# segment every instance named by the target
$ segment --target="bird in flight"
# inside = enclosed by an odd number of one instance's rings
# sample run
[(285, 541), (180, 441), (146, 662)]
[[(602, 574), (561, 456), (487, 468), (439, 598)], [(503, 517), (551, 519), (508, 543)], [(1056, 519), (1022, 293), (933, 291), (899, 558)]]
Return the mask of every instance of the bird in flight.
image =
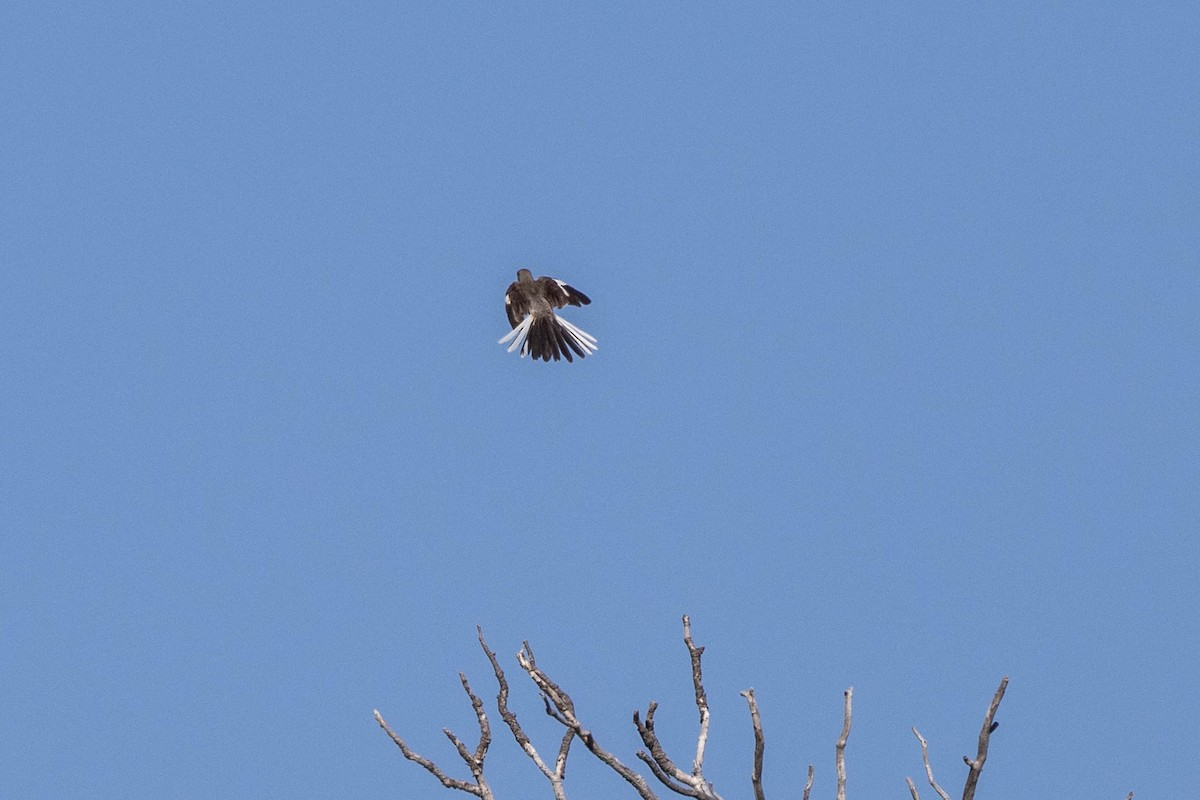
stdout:
[(572, 363), (572, 351), (582, 359), (598, 349), (595, 338), (556, 314), (554, 310), (568, 305), (577, 306), (589, 305), (591, 301), (588, 296), (560, 280), (544, 276), (534, 279), (529, 269), (520, 269), (517, 273), (517, 280), (508, 287), (505, 296), (506, 313), (513, 330), (498, 342), (502, 344), (511, 342), (506, 351), (511, 352), (520, 348), (521, 357), (531, 353), (533, 360), (559, 360), (562, 356)]

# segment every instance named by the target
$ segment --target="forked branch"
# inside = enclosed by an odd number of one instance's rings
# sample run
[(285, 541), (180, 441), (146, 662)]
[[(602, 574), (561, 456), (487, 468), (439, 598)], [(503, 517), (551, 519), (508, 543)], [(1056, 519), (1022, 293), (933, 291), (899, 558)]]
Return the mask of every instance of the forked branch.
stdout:
[(963, 760), (970, 767), (963, 794), (963, 800), (973, 800), (978, 780), (983, 767), (986, 760), (990, 736), (998, 726), (994, 718), (1004, 694), (1009, 681), (1008, 677), (1004, 675), (990, 703), (979, 737), (977, 754), (974, 760), (964, 756)]
[(498, 711), (519, 745), (550, 783), (556, 800), (566, 800), (564, 785), (565, 768), (570, 746), (575, 736), (574, 730), (568, 728), (562, 738), (553, 771), (547, 766), (527, 735), (521, 727), (515, 714), (508, 707), (509, 686), (504, 673), (494, 653), (488, 646), (483, 636), (481, 627), (477, 625), (477, 635), (480, 645), (492, 666), (499, 688), (497, 699)]
[[(975, 759), (964, 756), (963, 760), (970, 767), (963, 793), (963, 800), (973, 800), (979, 777), (986, 759), (990, 736), (998, 726), (995, 716), (1006, 689), (1009, 680), (1006, 675), (1001, 681), (988, 708), (979, 738), (977, 755)], [(920, 743), (923, 763), (929, 784), (942, 800), (949, 800), (949, 795), (935, 781), (929, 759), (927, 741), (914, 726), (912, 731)], [(919, 800), (916, 788), (911, 778), (906, 779), (913, 800)]]
[(637, 755), (651, 770), (657, 779), (674, 792), (691, 797), (701, 796), (692, 784), (692, 776), (678, 767), (668, 756), (656, 735), (654, 728), (654, 718), (658, 705), (656, 701), (649, 704), (644, 723), (638, 711), (633, 712), (633, 722), (643, 742), (650, 752), (638, 751)]
[[(935, 781), (928, 755), (928, 745), (927, 741), (914, 726), (912, 731), (920, 743), (923, 761), (928, 781), (930, 785), (942, 800), (950, 800), (949, 796)], [(910, 791), (916, 791), (910, 787)]]
[[(552, 766), (541, 756), (508, 704), (510, 687), (503, 669), (477, 626), (477, 639), (493, 670), (498, 686), (497, 709), (518, 745), (551, 785), (555, 800), (567, 800), (564, 786), (566, 763), (574, 740), (581, 739), (585, 748), (632, 786), (642, 800), (660, 800), (646, 778), (605, 749), (579, 718), (572, 698), (541, 669), (527, 640), (515, 658), (538, 689), (546, 712), (565, 728)], [(704, 650), (693, 641), (689, 616), (682, 616), (684, 644), (688, 650), (699, 728), (690, 770), (670, 758), (655, 729), (658, 702), (650, 701), (644, 717), (636, 710), (632, 719), (645, 748), (636, 754), (657, 780), (673, 793), (698, 800), (723, 800), (703, 772), (711, 718), (701, 669)], [(474, 693), (464, 673), (459, 673), (460, 682), (471, 703), (481, 735), (473, 751), (448, 728), (442, 729), (471, 773), (472, 781), (451, 777), (433, 761), (411, 750), (403, 739), (394, 732), (377, 710), (374, 719), (408, 759), (432, 774), (444, 787), (469, 793), (483, 800), (495, 800), (484, 774), (484, 763), (491, 741), (491, 729), (481, 699)], [(995, 718), (1009, 680), (1005, 676), (993, 696), (980, 733), (975, 758), (963, 757), (969, 769), (962, 800), (972, 800), (987, 756), (990, 737), (998, 725)], [(747, 701), (755, 742), (751, 780), (755, 800), (766, 800), (762, 782), (765, 745), (761, 716), (753, 688), (740, 693)], [(845, 752), (852, 725), (853, 687), (845, 689), (843, 726), (836, 743), (836, 799), (846, 799)], [(934, 779), (926, 740), (914, 726), (913, 734), (919, 740), (927, 781), (941, 800), (951, 799)], [(814, 767), (809, 765), (801, 800), (809, 800), (814, 778)], [(908, 777), (907, 784), (912, 800), (921, 800), (914, 781)]]
[(595, 737), (576, 716), (573, 702), (569, 695), (550, 679), (536, 664), (536, 660), (528, 642), (524, 642), (522, 649), (517, 655), (518, 662), (530, 677), (541, 692), (546, 712), (583, 741), (588, 750), (617, 773), (632, 786), (644, 800), (657, 800), (657, 796), (650, 788), (645, 778), (625, 765), (613, 754), (600, 746)]
[(649, 705), (644, 723), (636, 711), (633, 716), (634, 725), (650, 753), (639, 751), (637, 755), (663, 784), (676, 793), (701, 800), (721, 800), (714, 787), (704, 776), (703, 764), (709, 729), (710, 719), (706, 693), (703, 685), (701, 658), (705, 648), (696, 646), (691, 635), (690, 618), (685, 614), (682, 619), (684, 631), (684, 641), (689, 653), (696, 707), (699, 713), (699, 730), (695, 755), (690, 773), (680, 769), (666, 753), (654, 730), (654, 716), (658, 706), (653, 700)]
[(418, 764), (427, 770), (447, 788), (460, 790), (474, 795), (484, 800), (495, 800), (484, 776), (484, 763), (491, 740), (490, 727), (481, 701), (473, 692), (464, 673), (459, 673), (460, 681), (471, 702), (480, 730), (480, 740), (474, 752), (470, 752), (462, 741), (448, 727), (442, 731), (453, 744), (474, 778), (474, 783), (450, 777), (432, 761), (411, 750), (400, 736), (391, 729), (378, 710), (373, 711), (376, 721), (398, 747), (405, 758)]

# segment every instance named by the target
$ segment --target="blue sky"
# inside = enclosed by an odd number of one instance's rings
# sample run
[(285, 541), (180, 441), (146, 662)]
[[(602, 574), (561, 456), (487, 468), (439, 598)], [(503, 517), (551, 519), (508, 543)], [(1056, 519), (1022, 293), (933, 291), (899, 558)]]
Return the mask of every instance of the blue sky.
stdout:
[[(1200, 632), (1200, 378), (1200, 113), (1195, 100), (1200, 12), (1183, 4), (739, 4), (10, 3), (0, 25), (0, 437), (0, 635), (0, 765), (11, 797), (449, 797), (427, 774), (403, 759), (370, 718), (377, 707), (414, 748), (465, 777), (440, 728), (474, 739), (473, 718), (454, 675), (464, 669), (492, 708), (494, 685), (473, 633), (479, 623), (510, 671), (514, 706), (545, 751), (558, 738), (512, 656), (526, 638), (605, 745), (631, 762), (638, 743), (628, 715), (654, 698), (668, 748), (686, 754), (696, 731), (679, 615), (692, 614), (714, 716), (707, 773), (727, 798), (748, 797), (751, 737), (740, 689), (756, 687), (767, 733), (767, 797), (795, 796), (792, 764), (817, 765), (815, 796), (831, 796), (842, 689), (855, 686), (856, 718), (847, 755), (850, 796), (900, 796), (922, 769), (910, 725), (926, 734), (940, 782), (957, 792), (988, 701), (1003, 674), (1011, 677), (979, 797), (1182, 797), (1195, 792)], [(570, 281), (595, 301), (567, 316), (600, 341), (586, 362), (534, 364), (503, 352), (503, 291), (520, 266)], [(547, 786), (499, 727), (488, 767), (499, 797), (548, 796)], [(566, 783), (574, 800), (633, 795), (580, 750)]]

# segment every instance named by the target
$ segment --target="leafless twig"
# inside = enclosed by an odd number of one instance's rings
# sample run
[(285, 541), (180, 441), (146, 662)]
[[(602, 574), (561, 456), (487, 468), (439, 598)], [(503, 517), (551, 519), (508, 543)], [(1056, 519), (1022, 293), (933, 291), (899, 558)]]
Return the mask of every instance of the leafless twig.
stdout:
[(933, 775), (928, 753), (928, 746), (927, 741), (914, 726), (912, 731), (920, 743), (923, 761), (928, 781), (931, 786), (942, 800), (950, 800), (949, 796), (936, 782)]
[(377, 722), (399, 748), (406, 759), (418, 764), (427, 770), (447, 788), (460, 790), (474, 795), (484, 800), (494, 800), (491, 790), (485, 779), (483, 770), (485, 757), (491, 740), (490, 729), (481, 701), (472, 691), (464, 673), (459, 673), (460, 681), (470, 700), (480, 728), (480, 739), (474, 753), (470, 752), (462, 741), (447, 727), (442, 731), (454, 745), (460, 756), (467, 765), (475, 780), (474, 784), (466, 781), (449, 777), (435, 763), (411, 750), (400, 736), (395, 733), (386, 722), (378, 710), (373, 711)]
[(666, 753), (654, 730), (654, 717), (658, 704), (652, 701), (649, 705), (644, 723), (636, 711), (633, 716), (634, 724), (649, 752), (639, 751), (637, 755), (663, 784), (676, 793), (702, 800), (722, 800), (712, 784), (703, 775), (703, 763), (710, 722), (710, 717), (705, 690), (703, 686), (701, 661), (704, 648), (696, 646), (691, 635), (690, 618), (685, 614), (682, 619), (684, 632), (684, 641), (689, 653), (696, 706), (699, 713), (700, 725), (695, 756), (690, 774), (678, 767)]
[(649, 766), (656, 778), (674, 792), (691, 797), (701, 797), (700, 793), (693, 784), (693, 777), (681, 769), (669, 758), (655, 732), (654, 719), (658, 705), (656, 701), (649, 704), (644, 723), (638, 711), (633, 713), (633, 722), (643, 742), (651, 752), (638, 751), (637, 757)]
[(480, 645), (491, 664), (499, 687), (497, 702), (499, 712), (520, 746), (550, 783), (556, 800), (566, 800), (565, 789), (563, 785), (567, 757), (575, 732), (568, 728), (562, 738), (555, 764), (555, 768), (552, 772), (542, 759), (526, 733), (522, 729), (515, 714), (508, 707), (509, 686), (504, 673), (494, 653), (485, 642), (481, 627), (477, 625), (477, 634)]
[[(646, 779), (600, 745), (578, 717), (571, 697), (539, 668), (528, 641), (517, 654), (518, 663), (539, 689), (546, 712), (565, 728), (553, 767), (544, 761), (508, 705), (510, 686), (494, 652), (488, 647), (481, 628), (477, 627), (478, 642), (489, 660), (498, 684), (497, 708), (518, 744), (551, 785), (555, 800), (567, 800), (564, 785), (566, 764), (572, 744), (577, 737), (591, 753), (628, 782), (643, 800), (659, 800)], [(646, 749), (636, 753), (661, 783), (674, 793), (698, 800), (723, 800), (704, 775), (704, 761), (711, 719), (702, 674), (703, 647), (695, 645), (688, 615), (682, 617), (685, 644), (688, 649), (699, 725), (695, 753), (690, 771), (683, 769), (669, 757), (654, 728), (658, 702), (650, 701), (643, 720), (636, 710), (632, 719)], [(473, 782), (450, 777), (435, 762), (412, 751), (403, 739), (392, 730), (378, 711), (373, 712), (376, 720), (406, 758), (424, 768), (445, 787), (469, 793), (483, 800), (493, 800), (493, 793), (484, 776), (484, 763), (491, 741), (490, 725), (481, 700), (473, 691), (464, 673), (458, 675), (475, 713), (481, 737), (473, 751), (448, 728), (442, 730), (472, 774)], [(1000, 724), (994, 720), (1010, 679), (1004, 676), (991, 701), (979, 737), (976, 758), (963, 757), (969, 769), (962, 800), (974, 800), (977, 783), (986, 760), (990, 736)], [(755, 740), (751, 780), (755, 800), (766, 800), (762, 782), (765, 741), (756, 695), (752, 688), (741, 692), (748, 704)], [(844, 723), (836, 744), (836, 800), (846, 799), (845, 750), (852, 727), (853, 686), (844, 691)], [(927, 780), (941, 800), (951, 800), (934, 779), (926, 739), (914, 726), (913, 732), (920, 743)], [(809, 764), (802, 799), (809, 800), (814, 780), (814, 768)], [(913, 779), (905, 778), (912, 800), (921, 800)], [(1125, 800), (1133, 800), (1132, 791)]]
[(991, 702), (984, 721), (979, 738), (977, 756), (973, 760), (964, 755), (963, 760), (970, 767), (963, 794), (963, 800), (973, 800), (978, 780), (986, 759), (990, 735), (999, 725), (993, 720), (1005, 692), (1009, 680), (1006, 675), (1002, 680)]
[(576, 716), (573, 702), (569, 695), (550, 679), (536, 664), (536, 660), (528, 642), (524, 642), (522, 649), (517, 655), (518, 662), (530, 677), (541, 692), (546, 712), (580, 738), (589, 751), (615, 771), (632, 786), (643, 800), (657, 800), (657, 796), (650, 788), (645, 778), (625, 765), (610, 752), (601, 747), (593, 735)]
[(706, 695), (702, 682), (701, 657), (704, 651), (704, 647), (696, 647), (692, 639), (690, 619), (688, 615), (684, 615), (682, 619), (684, 630), (684, 640), (689, 653), (691, 664), (696, 706), (699, 712), (700, 728), (693, 768), (693, 775), (703, 781), (703, 763), (709, 728), (710, 718)]
[(845, 800), (845, 791), (846, 777), (844, 759), (844, 754), (851, 727), (852, 715), (852, 706), (853, 686), (844, 691), (844, 725), (836, 746), (837, 800)]
[(766, 800), (762, 786), (762, 773), (765, 744), (760, 715), (753, 687), (739, 693), (747, 700), (751, 717), (755, 742), (754, 758), (751, 779), (753, 789), (756, 800)]

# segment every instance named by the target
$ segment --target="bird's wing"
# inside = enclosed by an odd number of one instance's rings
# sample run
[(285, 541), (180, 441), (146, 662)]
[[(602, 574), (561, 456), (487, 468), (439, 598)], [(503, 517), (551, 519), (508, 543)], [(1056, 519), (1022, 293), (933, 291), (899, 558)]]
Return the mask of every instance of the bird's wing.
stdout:
[(528, 300), (520, 289), (518, 282), (512, 282), (506, 291), (505, 298), (505, 309), (511, 327), (515, 329), (529, 312), (529, 305)]
[(588, 296), (562, 281), (542, 276), (537, 282), (554, 307), (559, 308), (569, 305), (580, 306), (590, 304), (591, 300)]

